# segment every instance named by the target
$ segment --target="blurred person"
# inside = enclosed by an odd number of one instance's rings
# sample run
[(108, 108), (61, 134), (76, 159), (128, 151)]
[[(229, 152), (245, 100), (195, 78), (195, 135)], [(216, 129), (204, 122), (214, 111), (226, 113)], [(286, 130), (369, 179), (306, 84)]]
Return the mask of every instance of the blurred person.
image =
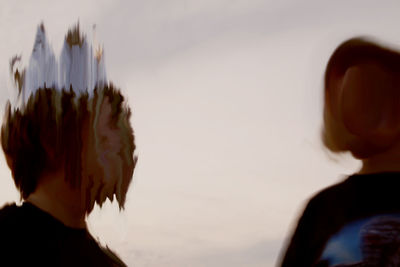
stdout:
[(324, 120), (322, 136), (324, 145), (333, 153), (349, 152), (357, 159), (361, 159), (362, 165), (360, 170), (339, 183), (323, 190), (311, 198), (299, 220), (296, 228), (281, 262), (281, 266), (400, 266), (400, 101), (400, 52), (365, 38), (353, 38), (339, 45), (330, 58), (326, 67), (324, 87)]
[(96, 203), (101, 206), (107, 198), (111, 201), (116, 197), (120, 210), (124, 208), (126, 196), (137, 160), (134, 155), (135, 147), (133, 131), (129, 121), (131, 112), (120, 91), (106, 80), (103, 51), (99, 49), (95, 50), (79, 30), (79, 24), (68, 32), (58, 61), (49, 45), (43, 24), (38, 27), (34, 46), (28, 67), (23, 70), (16, 68), (21, 58), (16, 56), (12, 59), (10, 66), (18, 94), (18, 101), (13, 106), (9, 101), (6, 106), (6, 111), (1, 131), (1, 144), (15, 184), (21, 195), (22, 205), (6, 204), (0, 211), (0, 245), (1, 265), (14, 266), (126, 266), (118, 256), (107, 247), (103, 247), (92, 237), (87, 228), (86, 219)]

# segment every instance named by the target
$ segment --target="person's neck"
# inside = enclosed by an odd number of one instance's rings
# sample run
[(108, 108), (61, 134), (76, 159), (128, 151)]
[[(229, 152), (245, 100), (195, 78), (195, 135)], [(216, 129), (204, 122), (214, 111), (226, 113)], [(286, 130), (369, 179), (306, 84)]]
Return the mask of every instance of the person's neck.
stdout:
[(390, 149), (384, 152), (362, 160), (362, 167), (358, 173), (361, 174), (366, 174), (386, 172), (400, 172), (400, 142), (394, 146)]
[(77, 228), (86, 228), (86, 211), (83, 204), (81, 190), (72, 188), (64, 178), (64, 171), (57, 171), (57, 172), (42, 175), (35, 191), (29, 195), (26, 201), (34, 205), (44, 211), (48, 213), (68, 227)]

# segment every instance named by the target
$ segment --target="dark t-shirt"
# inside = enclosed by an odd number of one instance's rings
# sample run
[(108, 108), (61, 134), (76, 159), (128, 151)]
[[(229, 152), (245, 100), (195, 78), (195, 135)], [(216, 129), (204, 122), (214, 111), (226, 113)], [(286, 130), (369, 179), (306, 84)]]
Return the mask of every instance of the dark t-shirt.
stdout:
[(319, 193), (310, 200), (299, 220), (298, 224), (282, 262), (282, 266), (400, 266), (400, 173), (379, 173), (381, 174), (357, 175), (350, 176), (343, 182), (328, 188)]
[(24, 202), (22, 206), (18, 206), (14, 204), (5, 205), (0, 211), (0, 266), (125, 266), (125, 264), (113, 253), (107, 248), (102, 248), (93, 238), (86, 229), (77, 229), (68, 227), (50, 215), (30, 203)]

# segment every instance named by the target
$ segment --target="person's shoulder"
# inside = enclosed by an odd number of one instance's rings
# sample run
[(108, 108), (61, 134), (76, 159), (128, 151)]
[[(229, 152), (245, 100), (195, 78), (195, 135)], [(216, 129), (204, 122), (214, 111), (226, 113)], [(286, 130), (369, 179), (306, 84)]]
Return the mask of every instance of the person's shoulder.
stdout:
[(345, 180), (330, 186), (314, 194), (308, 201), (300, 217), (299, 217), (297, 225), (281, 262), (282, 266), (312, 266), (317, 258), (318, 258), (327, 236), (331, 234), (335, 225), (334, 221), (345, 203), (344, 199), (348, 198), (349, 185), (347, 176)]
[(14, 219), (17, 215), (19, 211), (19, 207), (14, 203), (5, 203), (0, 209), (0, 223), (8, 221)]
[(383, 199), (388, 199), (397, 198), (398, 194), (398, 189), (400, 185), (400, 173), (389, 173), (355, 174), (348, 176), (340, 182), (333, 185), (329, 186), (313, 195), (308, 201), (307, 208), (311, 209), (318, 208), (325, 209), (328, 207), (341, 209), (343, 206), (347, 206), (361, 199), (366, 201), (370, 198), (371, 194), (378, 196)]
[(9, 203), (10, 202), (3, 204), (4, 205), (0, 207), (0, 214), (3, 214), (15, 211), (15, 210), (19, 208), (18, 207), (15, 202)]
[(307, 204), (307, 209), (325, 209), (327, 205), (337, 205), (342, 200), (346, 199), (353, 186), (351, 182), (351, 176), (346, 178), (340, 182), (329, 186), (323, 189), (312, 195)]
[(21, 218), (21, 211), (20, 213), (21, 208), (14, 203), (7, 203), (0, 208), (0, 229), (1, 243), (0, 245), (4, 250), (3, 245), (17, 242), (19, 240), (22, 233), (21, 230), (23, 225), (23, 221)]

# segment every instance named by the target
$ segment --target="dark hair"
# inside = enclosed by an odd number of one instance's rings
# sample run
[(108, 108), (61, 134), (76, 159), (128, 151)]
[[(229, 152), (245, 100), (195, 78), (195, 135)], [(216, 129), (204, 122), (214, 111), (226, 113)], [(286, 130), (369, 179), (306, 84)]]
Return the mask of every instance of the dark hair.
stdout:
[[(86, 93), (76, 95), (72, 89), (59, 91), (53, 88), (39, 88), (34, 94), (30, 96), (26, 105), (21, 108), (12, 108), (8, 101), (1, 131), (1, 143), (14, 179), (15, 184), (21, 195), (21, 198), (26, 199), (36, 188), (39, 178), (44, 171), (50, 171), (66, 165), (66, 178), (73, 187), (80, 185), (81, 175), (82, 128), (87, 124), (91, 125), (98, 112), (98, 107), (107, 96), (112, 108), (112, 124), (118, 124), (121, 119), (129, 121), (131, 112), (129, 107), (123, 105), (124, 99), (119, 90), (110, 85), (100, 89), (95, 89), (92, 98)], [(125, 132), (128, 140), (125, 147), (127, 160), (131, 162), (135, 148), (133, 131), (129, 123), (125, 123)]]
[(376, 42), (362, 37), (355, 37), (357, 38), (352, 38), (340, 44), (335, 50), (329, 59), (326, 69), (324, 82), (325, 84), (325, 90), (327, 90), (330, 76), (333, 71), (339, 75), (343, 75), (347, 69), (354, 65), (371, 62), (380, 63), (386, 68), (392, 71), (400, 71), (400, 54), (398, 51), (380, 45)]
[(400, 73), (400, 53), (393, 49), (381, 45), (377, 42), (366, 38), (359, 37), (350, 39), (344, 42), (337, 47), (329, 59), (325, 72), (324, 83), (324, 123), (322, 133), (322, 139), (325, 146), (333, 152), (342, 152), (349, 151), (358, 158), (362, 158), (372, 153), (377, 153), (385, 147), (377, 147), (360, 137), (350, 133), (344, 124), (340, 115), (333, 112), (332, 102), (335, 94), (334, 90), (339, 90), (331, 86), (332, 79), (337, 79), (344, 76), (347, 70), (353, 66), (360, 64), (366, 64), (370, 63), (377, 64), (387, 71), (395, 76)]

